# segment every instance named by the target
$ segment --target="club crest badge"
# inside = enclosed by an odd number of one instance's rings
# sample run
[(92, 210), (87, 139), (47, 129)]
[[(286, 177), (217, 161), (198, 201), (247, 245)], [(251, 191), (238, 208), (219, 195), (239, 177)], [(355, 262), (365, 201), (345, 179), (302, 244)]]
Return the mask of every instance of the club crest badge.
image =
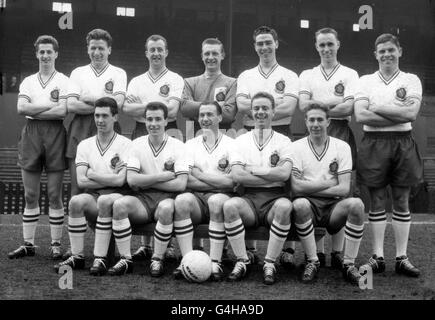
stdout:
[(171, 158), (169, 158), (164, 164), (164, 170), (166, 171), (170, 171), (174, 172), (174, 160)]
[(59, 90), (60, 89), (57, 88), (53, 89), (50, 93), (50, 100), (53, 102), (58, 102), (59, 98)]
[(271, 154), (270, 159), (270, 165), (273, 167), (275, 167), (278, 163), (280, 159), (278, 152), (279, 151), (275, 151)]
[(281, 94), (283, 94), (286, 86), (285, 83), (286, 82), (282, 79), (276, 83), (275, 86), (275, 92)]
[(159, 94), (163, 97), (167, 97), (169, 96), (170, 88), (168, 84), (164, 84), (164, 85), (160, 87)]
[(334, 159), (329, 165), (329, 170), (331, 174), (336, 175), (338, 171), (338, 163), (336, 159)]
[(218, 162), (218, 170), (223, 171), (223, 172), (228, 168), (229, 164), (228, 158), (225, 154)]
[(104, 87), (104, 91), (109, 94), (112, 94), (113, 92), (114, 83), (113, 80), (110, 80), (106, 82)]
[(405, 88), (402, 87), (396, 90), (396, 98), (401, 101), (405, 100), (407, 93)]
[(110, 162), (112, 170), (113, 168), (114, 170), (117, 164), (120, 160), (120, 158), (118, 154), (116, 154), (111, 158)]
[(224, 101), (226, 97), (224, 92), (219, 92), (216, 96), (216, 101), (218, 102), (222, 102)]
[(335, 85), (334, 90), (334, 94), (337, 96), (342, 96), (344, 95), (344, 91), (345, 89), (344, 84), (340, 81), (339, 83)]
[(214, 100), (218, 102), (222, 102), (225, 101), (227, 88), (225, 87), (217, 87), (219, 88), (215, 88), (214, 95)]

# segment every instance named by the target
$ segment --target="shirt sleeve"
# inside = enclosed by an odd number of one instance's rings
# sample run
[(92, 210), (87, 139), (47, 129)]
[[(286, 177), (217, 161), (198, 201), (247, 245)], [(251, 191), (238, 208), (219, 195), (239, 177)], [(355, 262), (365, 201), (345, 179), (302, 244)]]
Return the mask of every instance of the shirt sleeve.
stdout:
[(309, 70), (306, 70), (302, 72), (299, 77), (299, 94), (304, 94), (309, 95), (310, 99), (312, 96), (312, 91), (311, 87), (309, 83)]
[(409, 89), (407, 95), (407, 97), (411, 98), (415, 98), (421, 101), (422, 99), (422, 85), (420, 80), (416, 75), (412, 74), (410, 74), (409, 77)]
[(243, 137), (239, 137), (234, 140), (233, 147), (232, 155), (231, 155), (229, 160), (230, 164), (230, 168), (231, 167), (235, 165), (240, 165), (245, 166), (246, 164), (246, 160), (243, 155), (243, 148), (241, 148), (243, 144)]
[(88, 149), (85, 141), (81, 141), (83, 142), (80, 142), (77, 148), (76, 156), (75, 161), (76, 167), (83, 166), (89, 167), (89, 161), (88, 156), (86, 150)]
[(73, 70), (70, 76), (68, 84), (68, 89), (67, 96), (70, 97), (75, 97), (78, 99), (80, 98), (81, 92), (80, 80), (79, 75), (77, 69)]
[(224, 121), (221, 123), (229, 123), (233, 122), (236, 116), (237, 112), (236, 99), (237, 85), (237, 81), (235, 78), (231, 83), (226, 94), (224, 105), (222, 109), (222, 113), (224, 114), (224, 118), (229, 120), (227, 121), (222, 120)]
[(64, 76), (63, 76), (60, 82), (59, 95), (59, 99), (65, 99), (67, 98), (68, 88), (68, 84), (69, 80), (68, 77)]
[(182, 96), (184, 87), (184, 81), (182, 77), (178, 75), (177, 74), (174, 80), (173, 87), (173, 88), (171, 91), (171, 95), (169, 99), (170, 101), (171, 99), (174, 100), (181, 101)]
[(18, 98), (24, 98), (29, 102), (33, 101), (31, 99), (31, 92), (28, 78), (25, 78), (22, 82), (19, 87), (19, 91)]
[(190, 170), (189, 169), (189, 157), (187, 154), (186, 145), (182, 142), (177, 140), (177, 144), (178, 144), (177, 148), (175, 161), (174, 168), (174, 172), (176, 176), (183, 174), (188, 174)]
[(364, 100), (369, 101), (369, 96), (368, 91), (366, 87), (366, 76), (362, 76), (356, 83), (356, 84), (354, 96), (354, 101)]
[(341, 143), (340, 144), (339, 150), (338, 167), (337, 174), (339, 175), (352, 172), (352, 158), (350, 146), (345, 142)]
[(303, 175), (303, 162), (297, 147), (294, 143), (293, 143), (289, 149), (290, 153), (290, 159), (292, 163), (292, 175), (298, 177), (304, 176)]
[(240, 96), (241, 97), (250, 98), (250, 94), (248, 85), (248, 81), (246, 73), (246, 70), (239, 75), (239, 76), (237, 80), (237, 87), (236, 94), (236, 98)]
[(357, 71), (351, 70), (345, 89), (344, 96), (344, 101), (355, 98), (355, 94), (357, 90), (358, 82), (359, 79)]
[(290, 139), (288, 137), (284, 137), (284, 138), (281, 144), (280, 156), (280, 160), (279, 162), (280, 164), (287, 161), (288, 162), (292, 162), (291, 158), (292, 154), (292, 146), (291, 148), (292, 143)]
[(113, 95), (124, 95), (124, 97), (126, 93), (127, 81), (127, 76), (125, 71), (121, 69), (119, 69), (114, 85), (113, 91)]
[(127, 95), (133, 95), (138, 96), (137, 84), (137, 80), (138, 79), (134, 78), (129, 82), (127, 89)]
[(299, 79), (297, 75), (293, 72), (289, 70), (288, 75), (286, 78), (286, 85), (285, 89), (284, 96), (289, 96), (298, 99), (299, 91)]
[(139, 173), (141, 168), (138, 153), (134, 143), (131, 143), (128, 154), (127, 169), (127, 171), (133, 171)]

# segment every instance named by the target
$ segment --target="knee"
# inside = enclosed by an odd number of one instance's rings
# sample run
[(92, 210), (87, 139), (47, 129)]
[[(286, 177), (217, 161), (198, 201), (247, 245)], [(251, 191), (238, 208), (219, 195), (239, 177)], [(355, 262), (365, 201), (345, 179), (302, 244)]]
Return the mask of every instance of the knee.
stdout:
[[(112, 210), (113, 218), (116, 220), (120, 220), (128, 217), (128, 214), (130, 206), (128, 202), (124, 199), (121, 198), (113, 202), (112, 206)], [(107, 202), (104, 204), (107, 205)]]
[(294, 216), (295, 215), (296, 222), (303, 222), (311, 218), (311, 207), (310, 203), (307, 199), (303, 198), (299, 198), (293, 201)]
[(289, 223), (290, 221), (290, 215), (292, 208), (291, 202), (289, 200), (285, 199), (280, 199), (275, 202), (274, 207), (274, 220), (275, 220), (279, 223)]
[(365, 207), (361, 199), (357, 198), (350, 198), (349, 200), (348, 198), (347, 211), (348, 213), (349, 211), (349, 215), (354, 218), (359, 220), (363, 220), (364, 219), (364, 215)]
[(49, 200), (49, 203), (52, 205), (56, 205), (58, 206), (62, 204), (61, 191), (60, 189), (55, 189), (57, 190), (49, 190), (48, 196)]
[(26, 204), (35, 204), (38, 200), (39, 195), (37, 191), (36, 190), (27, 188), (24, 195), (25, 197)]
[(195, 197), (190, 193), (185, 193), (178, 195), (175, 199), (174, 203), (175, 209), (175, 215), (176, 217), (181, 219), (188, 218), (190, 214), (190, 209), (191, 209), (193, 205), (192, 201)]
[(104, 195), (102, 195), (98, 197), (97, 201), (98, 215), (103, 218), (110, 217), (112, 216), (112, 212), (113, 202), (110, 196)]
[(405, 212), (409, 211), (409, 204), (408, 206), (409, 196), (406, 194), (396, 194), (392, 196), (393, 202), (393, 209), (400, 212)]
[(71, 198), (69, 204), (69, 214), (73, 217), (80, 216), (80, 214), (83, 210), (83, 203), (80, 198), (80, 197), (76, 195)]
[(156, 211), (158, 211), (158, 219), (161, 223), (165, 224), (169, 224), (173, 223), (174, 209), (174, 203), (172, 202), (168, 202), (164, 201), (159, 203), (157, 208)]
[(216, 196), (211, 196), (208, 200), (208, 206), (210, 215), (210, 219), (215, 220), (213, 221), (219, 220), (223, 218), (223, 207), (224, 201), (218, 197)]
[(236, 220), (241, 217), (240, 216), (238, 212), (239, 212), (239, 209), (238, 202), (233, 199), (229, 199), (231, 200), (226, 201), (223, 206), (224, 217), (225, 221), (232, 221)]

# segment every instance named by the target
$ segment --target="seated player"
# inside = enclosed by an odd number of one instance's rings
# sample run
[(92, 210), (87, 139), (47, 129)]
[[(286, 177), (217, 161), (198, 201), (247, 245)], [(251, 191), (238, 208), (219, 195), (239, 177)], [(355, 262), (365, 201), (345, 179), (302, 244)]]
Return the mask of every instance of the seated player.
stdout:
[(255, 125), (254, 129), (240, 136), (236, 140), (237, 151), (242, 155), (244, 161), (233, 163), (232, 175), (235, 182), (239, 184), (241, 196), (230, 199), (224, 203), (224, 223), (227, 236), (237, 260), (233, 270), (227, 280), (236, 281), (242, 279), (246, 274), (252, 262), (248, 257), (245, 244), (245, 228), (263, 225), (270, 227), (270, 235), (263, 268), (265, 284), (273, 284), (276, 280), (276, 272), (275, 263), (280, 254), (290, 229), (290, 216), (292, 205), (284, 189), (285, 182), (289, 179), (291, 171), (290, 150), (292, 144), (289, 138), (273, 130), (271, 125), (275, 110), (275, 100), (269, 93), (259, 92), (253, 96), (251, 103), (251, 110)]
[(150, 274), (154, 277), (160, 277), (164, 274), (163, 262), (164, 254), (173, 231), (174, 201), (176, 193), (183, 192), (186, 187), (188, 176), (187, 154), (183, 142), (169, 136), (164, 132), (168, 122), (168, 109), (163, 102), (149, 102), (146, 107), (144, 113), (148, 135), (139, 137), (132, 142), (127, 170), (127, 181), (129, 185), (135, 192), (131, 195), (123, 197), (115, 201), (113, 205), (113, 231), (115, 239), (121, 258), (116, 265), (109, 269), (109, 275), (120, 275), (132, 272), (133, 268), (131, 253), (131, 225), (157, 222), (154, 234), (154, 251), (151, 259)]
[(364, 222), (364, 205), (360, 198), (346, 198), (350, 191), (352, 164), (352, 159), (350, 146), (342, 140), (328, 136), (327, 129), (329, 122), (328, 110), (324, 105), (312, 104), (307, 107), (305, 114), (305, 120), (309, 136), (293, 142), (291, 159), (293, 164), (291, 179), (295, 226), (303, 248), (307, 256), (307, 261), (301, 280), (306, 283), (314, 280), (320, 267), (314, 234), (314, 227), (325, 227), (328, 233), (332, 235), (332, 242), (342, 228), (345, 227), (345, 239), (344, 260), (343, 265), (338, 257), (333, 260), (333, 264), (342, 269), (344, 278), (354, 284), (358, 284), (361, 276), (354, 264), (363, 234)]
[(95, 246), (94, 250), (95, 260), (90, 271), (92, 275), (104, 274), (107, 268), (106, 257), (110, 240), (112, 220), (111, 215), (111, 205), (115, 199), (119, 198), (128, 191), (124, 186), (126, 181), (126, 155), (131, 142), (128, 138), (118, 134), (114, 131), (114, 125), (117, 120), (118, 110), (116, 100), (108, 96), (95, 101), (94, 119), (97, 129), (97, 135), (88, 138), (80, 142), (77, 148), (76, 163), (77, 180), (79, 188), (85, 189), (83, 193), (73, 196), (69, 203), (69, 211), (68, 228), (72, 255), (66, 260), (55, 266), (56, 273), (61, 266), (67, 265), (74, 269), (81, 269), (85, 268), (84, 247), (84, 241), (87, 227), (86, 220), (96, 222), (95, 241)]
[[(223, 204), (233, 196), (233, 180), (230, 173), (230, 163), (241, 161), (236, 153), (234, 140), (219, 131), (219, 124), (222, 120), (222, 110), (220, 105), (215, 101), (202, 103), (199, 108), (198, 122), (204, 134), (186, 142), (186, 148), (190, 158), (189, 164), (191, 168), (187, 185), (189, 192), (178, 195), (175, 200), (175, 207), (174, 228), (181, 252), (183, 256), (192, 250), (193, 232), (193, 225), (201, 223), (209, 223), (210, 251), (210, 256), (212, 260), (212, 272), (211, 279), (215, 281), (223, 280), (222, 256), (226, 237), (223, 214)], [(182, 278), (181, 269), (179, 266), (174, 272), (175, 278)]]
[(17, 110), (20, 115), (26, 116), (26, 124), (22, 131), (18, 145), (18, 165), (21, 169), (25, 196), (25, 208), (23, 214), (23, 232), (24, 244), (7, 255), (10, 259), (36, 255), (34, 243), (36, 227), (39, 219), (40, 211), (38, 202), (40, 190), (41, 173), (44, 167), (47, 175), (47, 187), (49, 202), (49, 216), (51, 239), (51, 258), (56, 259), (61, 258), (60, 242), (62, 237), (64, 214), (61, 191), (62, 187), (63, 174), (67, 164), (64, 154), (66, 139), (66, 132), (62, 122), (66, 114), (66, 98), (68, 79), (64, 74), (56, 71), (55, 66), (59, 48), (57, 40), (51, 36), (43, 35), (38, 37), (34, 44), (37, 58), (39, 62), (39, 72), (25, 78), (20, 86), (17, 105)]

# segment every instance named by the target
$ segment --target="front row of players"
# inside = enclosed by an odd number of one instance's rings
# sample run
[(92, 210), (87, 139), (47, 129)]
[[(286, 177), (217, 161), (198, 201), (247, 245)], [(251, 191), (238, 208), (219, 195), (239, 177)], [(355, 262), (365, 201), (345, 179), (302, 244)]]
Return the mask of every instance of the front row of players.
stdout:
[[(133, 272), (131, 248), (132, 225), (156, 222), (154, 237), (154, 250), (149, 271), (153, 277), (158, 277), (164, 274), (164, 253), (174, 231), (183, 257), (192, 249), (194, 225), (209, 222), (210, 254), (212, 261), (212, 280), (218, 281), (224, 278), (221, 262), (225, 239), (229, 240), (237, 260), (227, 280), (236, 281), (246, 276), (253, 262), (245, 244), (245, 229), (263, 225), (271, 229), (263, 268), (265, 284), (273, 284), (276, 280), (275, 263), (281, 252), (293, 222), (307, 257), (302, 282), (312, 282), (319, 270), (314, 231), (315, 226), (325, 227), (331, 235), (335, 251), (341, 251), (344, 241), (344, 260), (335, 255), (334, 266), (341, 269), (346, 280), (357, 284), (361, 276), (354, 264), (363, 233), (364, 219), (364, 206), (360, 198), (346, 198), (350, 189), (352, 159), (349, 145), (326, 134), (329, 121), (327, 109), (314, 103), (307, 109), (305, 118), (309, 136), (292, 143), (289, 138), (272, 130), (271, 122), (275, 111), (274, 98), (267, 93), (261, 92), (252, 97), (251, 110), (255, 128), (234, 140), (219, 131), (222, 109), (216, 102), (204, 103), (200, 106), (198, 121), (204, 133), (184, 144), (164, 133), (167, 122), (167, 106), (158, 102), (149, 103), (144, 113), (149, 134), (131, 141), (115, 132), (114, 125), (117, 119), (117, 104), (112, 98), (101, 98), (95, 102), (95, 121), (98, 134), (83, 141), (78, 146), (76, 161), (78, 186), (87, 191), (71, 198), (68, 227), (72, 256), (54, 267), (56, 271), (65, 264), (75, 269), (84, 269), (84, 243), (87, 221), (95, 223), (94, 261), (89, 273), (96, 275), (120, 275)], [(106, 257), (112, 232), (121, 258), (115, 265), (109, 268)], [(292, 188), (293, 202), (283, 187), (290, 178)], [(173, 273), (176, 278), (181, 278), (181, 271), (178, 267)]]

